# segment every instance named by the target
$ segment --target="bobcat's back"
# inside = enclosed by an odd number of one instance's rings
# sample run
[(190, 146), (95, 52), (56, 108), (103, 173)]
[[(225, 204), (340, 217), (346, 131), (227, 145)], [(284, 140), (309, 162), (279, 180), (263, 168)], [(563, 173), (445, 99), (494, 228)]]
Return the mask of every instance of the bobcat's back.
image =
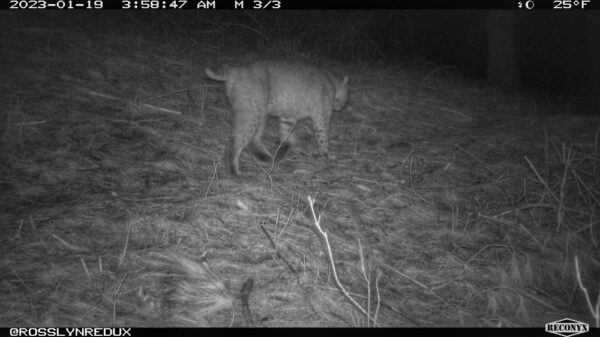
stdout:
[(294, 142), (293, 127), (298, 120), (311, 118), (321, 154), (329, 156), (328, 143), (329, 121), (333, 110), (341, 110), (348, 100), (348, 77), (340, 79), (326, 70), (302, 63), (281, 61), (259, 61), (243, 67), (234, 67), (224, 66), (217, 69), (208, 67), (204, 70), (208, 77), (225, 83), (226, 93), (233, 112), (233, 120), (230, 141), (225, 158), (231, 162), (230, 170), (233, 175), (239, 174), (239, 155), (246, 146), (261, 159), (272, 158), (261, 142), (265, 117), (269, 115), (279, 117), (283, 152), (277, 154), (275, 159), (281, 159), (286, 150), (292, 147)]

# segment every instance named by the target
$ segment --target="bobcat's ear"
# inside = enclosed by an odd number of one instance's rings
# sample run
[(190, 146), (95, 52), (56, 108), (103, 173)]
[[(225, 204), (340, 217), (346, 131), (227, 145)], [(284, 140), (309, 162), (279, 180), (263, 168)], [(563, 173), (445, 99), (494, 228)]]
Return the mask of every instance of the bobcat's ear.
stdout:
[(209, 64), (205, 69), (205, 74), (210, 78), (219, 81), (226, 81), (230, 75), (231, 71), (231, 67), (227, 65), (223, 64), (223, 65), (216, 66), (212, 64)]
[(347, 86), (349, 79), (349, 77), (348, 76), (344, 76), (343, 80), (342, 81), (341, 86)]

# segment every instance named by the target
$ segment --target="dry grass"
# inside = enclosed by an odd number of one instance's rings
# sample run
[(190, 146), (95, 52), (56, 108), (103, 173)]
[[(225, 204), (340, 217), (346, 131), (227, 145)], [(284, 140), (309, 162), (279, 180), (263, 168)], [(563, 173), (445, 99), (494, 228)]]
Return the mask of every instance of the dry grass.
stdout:
[[(270, 169), (244, 153), (242, 160), (243, 179), (222, 176), (221, 158), (228, 131), (228, 109), (220, 86), (203, 78), (203, 65), (214, 59), (244, 60), (260, 56), (227, 54), (211, 48), (218, 31), (192, 36), (149, 34), (141, 24), (127, 32), (94, 33), (66, 29), (53, 20), (55, 26), (21, 25), (3, 33), (0, 127), (0, 222), (3, 230), (0, 260), (0, 324), (8, 326), (537, 326), (566, 316), (591, 323), (598, 315), (600, 192), (599, 117), (531, 114), (545, 105), (525, 97), (510, 96), (464, 83), (442, 68), (421, 72), (395, 67), (329, 64), (332, 69), (352, 76), (352, 93), (349, 106), (332, 120), (332, 151), (339, 159), (333, 163), (313, 159), (314, 143), (308, 127), (301, 126), (299, 152)], [(269, 125), (266, 137), (276, 149), (274, 125)], [(314, 233), (317, 217), (329, 244)], [(306, 196), (317, 196), (314, 205)]]

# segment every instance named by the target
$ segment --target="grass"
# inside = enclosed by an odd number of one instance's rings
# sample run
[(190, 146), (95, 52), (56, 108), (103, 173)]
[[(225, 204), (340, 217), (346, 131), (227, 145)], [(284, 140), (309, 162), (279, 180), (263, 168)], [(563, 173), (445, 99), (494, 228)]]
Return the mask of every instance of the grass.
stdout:
[[(263, 30), (245, 32), (274, 47), (264, 53), (295, 54), (352, 77), (350, 105), (332, 118), (331, 149), (338, 159), (332, 162), (313, 159), (316, 147), (309, 127), (299, 125), (299, 150), (279, 164), (262, 166), (248, 154), (241, 155), (242, 179), (225, 176), (221, 163), (229, 128), (229, 112), (221, 85), (204, 79), (202, 68), (212, 60), (242, 62), (265, 57), (251, 49), (233, 48), (219, 21), (198, 20), (203, 29), (183, 35), (185, 21), (170, 24), (166, 16), (156, 15), (154, 25), (146, 26), (148, 17), (112, 16), (103, 31), (74, 25), (64, 18), (48, 14), (45, 20), (25, 20), (4, 32), (0, 120), (0, 222), (3, 230), (0, 265), (0, 323), (4, 326), (427, 326), (539, 326), (566, 316), (598, 325), (600, 147), (598, 117), (538, 113), (551, 104), (470, 84), (438, 68), (419, 69), (362, 62), (335, 63), (320, 56), (300, 56), (301, 38), (276, 40)], [(268, 122), (265, 142), (277, 148), (275, 122)]]

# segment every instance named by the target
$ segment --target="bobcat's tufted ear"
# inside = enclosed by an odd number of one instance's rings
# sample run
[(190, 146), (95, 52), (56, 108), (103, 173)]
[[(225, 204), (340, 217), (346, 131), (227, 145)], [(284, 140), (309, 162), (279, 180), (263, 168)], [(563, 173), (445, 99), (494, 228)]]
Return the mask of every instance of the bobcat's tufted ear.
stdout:
[(342, 81), (341, 86), (347, 86), (349, 79), (349, 77), (348, 76), (344, 76), (343, 80)]
[(227, 79), (233, 74), (231, 74), (234, 68), (228, 65), (224, 64), (216, 66), (211, 64), (209, 64), (205, 69), (205, 74), (210, 78), (219, 81), (227, 81)]
[(346, 104), (348, 100), (349, 96), (349, 92), (348, 85), (349, 77), (345, 76), (341, 81), (337, 80), (335, 95), (334, 96), (333, 109), (337, 111), (341, 110)]
[(219, 67), (212, 65), (210, 65), (205, 68), (205, 74), (210, 78), (219, 81), (225, 81), (226, 77), (225, 76), (225, 71), (223, 66), (219, 66)]

